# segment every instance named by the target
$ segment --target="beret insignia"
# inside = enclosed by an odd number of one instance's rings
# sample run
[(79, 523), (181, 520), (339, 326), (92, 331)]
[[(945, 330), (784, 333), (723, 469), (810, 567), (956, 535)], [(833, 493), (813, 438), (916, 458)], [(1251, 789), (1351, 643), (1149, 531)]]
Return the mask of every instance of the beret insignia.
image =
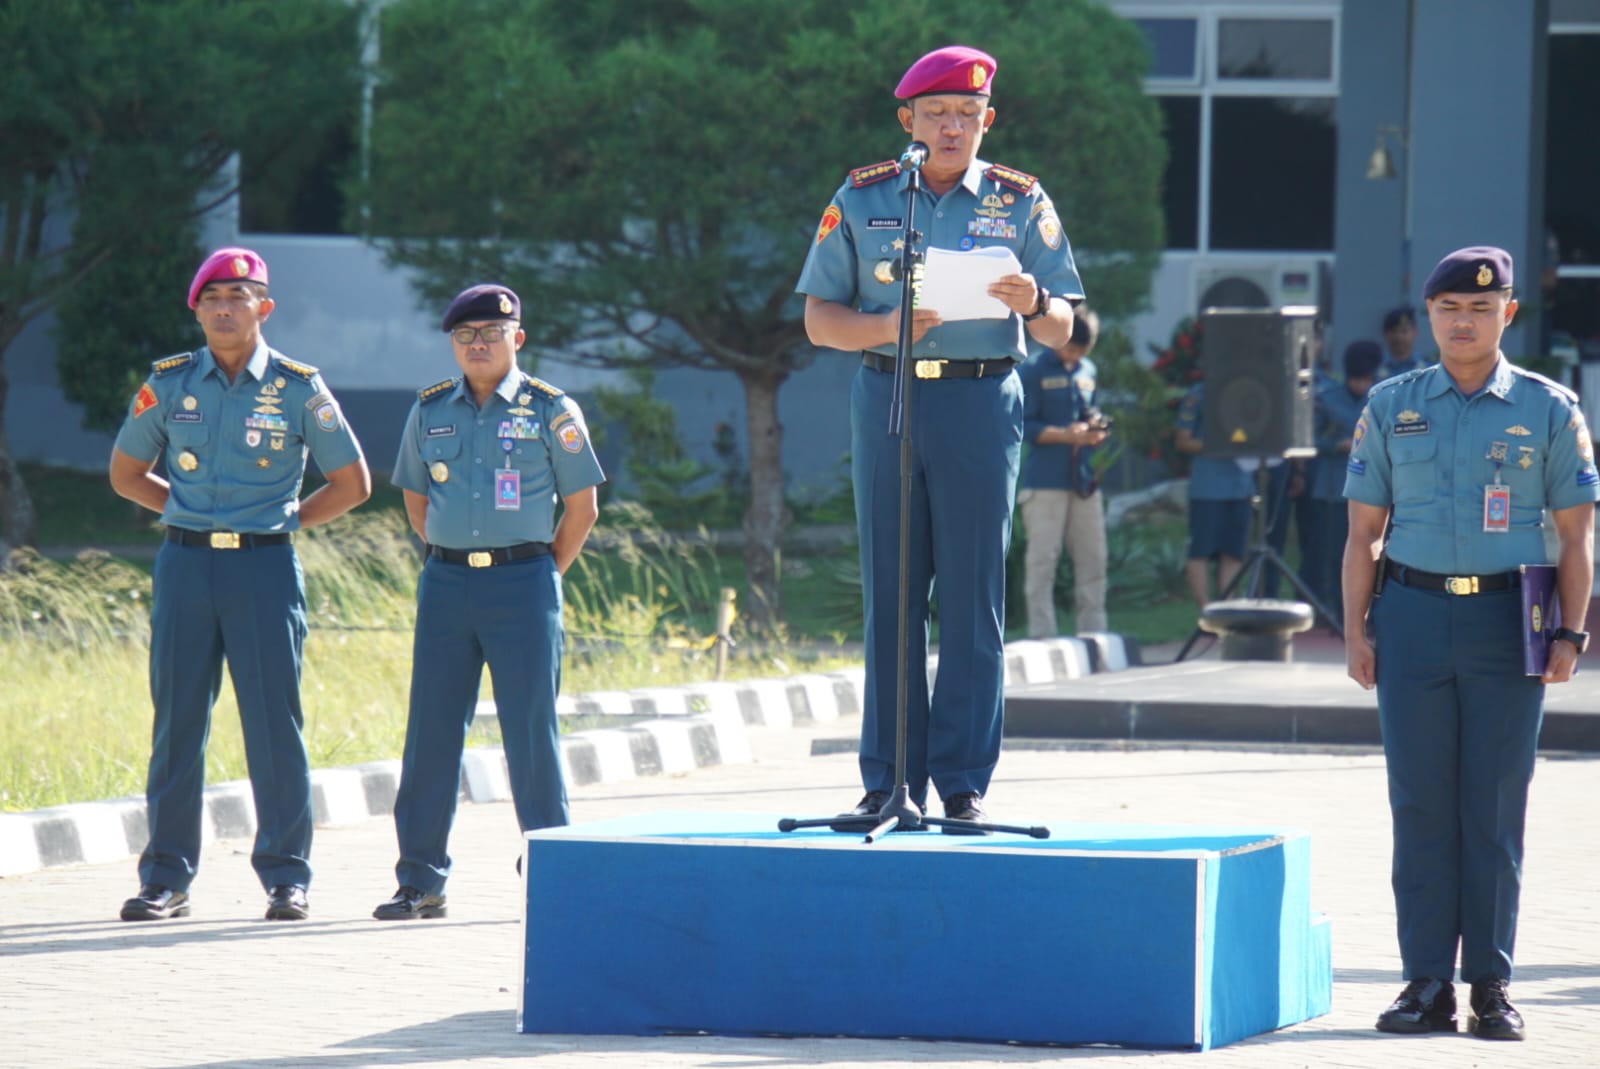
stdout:
[(1483, 287), (1487, 287), (1493, 280), (1493, 274), (1488, 264), (1480, 264), (1475, 280), (1478, 286)]
[(984, 86), (988, 79), (988, 72), (983, 64), (975, 62), (971, 68), (969, 79), (972, 88), (976, 89), (980, 89)]
[(901, 166), (897, 160), (887, 160), (875, 164), (854, 169), (849, 172), (850, 181), (853, 187), (860, 188), (888, 178), (901, 174)]
[(501, 313), (507, 315), (512, 313), (513, 307), (509, 297), (502, 292), (499, 296), (498, 306)]

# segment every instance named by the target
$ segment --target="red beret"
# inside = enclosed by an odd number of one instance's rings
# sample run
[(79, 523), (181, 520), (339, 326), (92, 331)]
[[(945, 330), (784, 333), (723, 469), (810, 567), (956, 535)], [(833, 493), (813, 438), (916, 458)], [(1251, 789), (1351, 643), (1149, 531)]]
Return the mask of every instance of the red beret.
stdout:
[(924, 55), (907, 70), (895, 90), (896, 97), (903, 100), (931, 94), (990, 95), (996, 60), (985, 52), (966, 46), (947, 46)]
[(252, 250), (238, 247), (225, 247), (215, 251), (207, 257), (195, 274), (188, 292), (188, 306), (192, 309), (196, 307), (200, 293), (207, 283), (220, 280), (229, 281), (243, 280), (259, 282), (265, 286), (268, 282), (267, 266), (261, 256)]

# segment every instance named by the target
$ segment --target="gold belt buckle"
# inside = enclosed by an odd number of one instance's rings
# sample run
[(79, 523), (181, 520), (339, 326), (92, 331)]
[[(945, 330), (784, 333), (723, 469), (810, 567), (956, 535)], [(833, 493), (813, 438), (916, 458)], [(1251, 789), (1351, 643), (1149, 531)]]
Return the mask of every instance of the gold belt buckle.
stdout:
[(946, 361), (939, 359), (920, 359), (915, 361), (914, 368), (915, 377), (919, 379), (942, 379), (943, 366)]
[(468, 553), (467, 561), (470, 567), (475, 568), (483, 568), (491, 566), (493, 562), (492, 554), (487, 551), (473, 551)]
[(1445, 590), (1454, 595), (1466, 595), (1478, 593), (1478, 577), (1473, 576), (1469, 577), (1448, 577), (1445, 582)]
[(235, 550), (240, 548), (240, 534), (233, 532), (214, 531), (209, 533), (209, 544), (211, 549), (226, 549)]

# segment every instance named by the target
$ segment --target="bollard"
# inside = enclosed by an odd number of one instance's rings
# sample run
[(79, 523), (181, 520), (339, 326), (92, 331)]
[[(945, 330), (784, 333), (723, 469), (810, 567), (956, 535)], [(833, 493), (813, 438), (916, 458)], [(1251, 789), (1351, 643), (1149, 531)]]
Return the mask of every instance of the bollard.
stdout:
[(1307, 603), (1268, 599), (1233, 599), (1208, 604), (1202, 612), (1199, 622), (1200, 629), (1221, 637), (1220, 659), (1226, 661), (1292, 661), (1292, 635), (1309, 629), (1313, 622), (1313, 611)]

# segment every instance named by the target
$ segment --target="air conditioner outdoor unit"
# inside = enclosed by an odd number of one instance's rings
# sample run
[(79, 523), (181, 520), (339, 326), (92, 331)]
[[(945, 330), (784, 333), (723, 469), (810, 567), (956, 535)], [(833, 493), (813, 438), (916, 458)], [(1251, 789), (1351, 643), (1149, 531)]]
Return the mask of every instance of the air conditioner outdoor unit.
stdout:
[(1210, 262), (1196, 267), (1194, 274), (1194, 312), (1210, 307), (1248, 308), (1280, 308), (1286, 306), (1315, 306), (1318, 302), (1318, 264), (1311, 260), (1285, 260), (1226, 263)]

